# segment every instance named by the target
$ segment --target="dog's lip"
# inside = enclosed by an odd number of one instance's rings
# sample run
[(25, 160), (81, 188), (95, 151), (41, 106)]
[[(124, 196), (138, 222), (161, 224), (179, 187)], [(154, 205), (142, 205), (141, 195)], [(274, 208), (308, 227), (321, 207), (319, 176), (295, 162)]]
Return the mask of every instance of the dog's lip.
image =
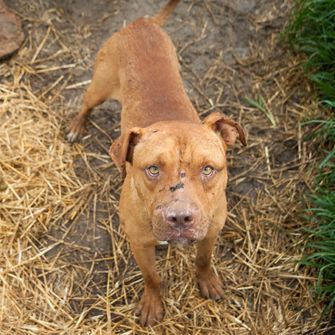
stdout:
[(169, 232), (169, 233), (166, 240), (174, 240), (182, 238), (183, 239), (196, 240), (195, 235), (196, 235), (196, 231), (193, 229), (174, 229)]

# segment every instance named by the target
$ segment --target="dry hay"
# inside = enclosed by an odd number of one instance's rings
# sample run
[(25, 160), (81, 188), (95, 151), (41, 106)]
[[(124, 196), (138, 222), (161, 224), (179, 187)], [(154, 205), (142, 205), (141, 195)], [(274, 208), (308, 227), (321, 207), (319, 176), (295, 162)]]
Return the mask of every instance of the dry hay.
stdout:
[[(226, 300), (216, 302), (201, 299), (194, 279), (194, 249), (169, 248), (158, 251), (158, 267), (163, 283), (163, 296), (166, 314), (162, 324), (152, 329), (140, 328), (134, 315), (134, 309), (143, 288), (143, 279), (129, 251), (127, 243), (119, 229), (117, 215), (117, 199), (121, 184), (119, 176), (106, 153), (112, 137), (117, 136), (117, 126), (106, 108), (99, 108), (89, 130), (90, 135), (79, 145), (70, 146), (64, 139), (64, 129), (69, 110), (76, 110), (82, 90), (73, 90), (88, 79), (72, 74), (79, 68), (83, 73), (90, 72), (90, 62), (86, 59), (91, 52), (82, 41), (92, 28), (85, 26), (69, 28), (70, 32), (57, 27), (57, 22), (64, 20), (62, 11), (43, 1), (28, 4), (23, 15), (28, 33), (25, 44), (17, 56), (10, 61), (0, 65), (0, 167), (0, 299), (1, 303), (0, 316), (1, 334), (208, 334), (286, 334), (323, 333), (318, 323), (322, 307), (313, 300), (310, 290), (315, 281), (312, 273), (297, 264), (304, 246), (303, 221), (300, 215), (302, 196), (312, 182), (312, 155), (307, 143), (302, 141), (301, 118), (308, 110), (316, 110), (295, 60), (290, 60), (287, 53), (277, 51), (277, 43), (271, 34), (264, 45), (252, 44), (247, 58), (237, 59), (234, 66), (226, 65), (220, 53), (208, 67), (204, 77), (199, 79), (185, 61), (183, 69), (192, 99), (199, 110), (208, 111), (221, 108), (241, 119), (249, 134), (249, 146), (244, 149), (235, 149), (230, 157), (229, 218), (215, 249), (214, 264), (226, 287)], [(240, 97), (263, 95), (265, 110), (247, 107)], [(206, 22), (199, 20), (200, 34), (193, 43), (201, 42)], [(181, 58), (185, 56), (190, 45), (178, 45)], [(213, 12), (208, 1), (205, 7), (215, 23)], [(260, 17), (256, 24), (261, 25), (272, 18)], [(211, 100), (207, 95), (208, 87), (217, 87), (211, 93)], [(41, 13), (35, 18), (29, 16), (37, 10)], [(221, 87), (230, 90), (224, 97)], [(102, 116), (104, 121), (95, 121)]]

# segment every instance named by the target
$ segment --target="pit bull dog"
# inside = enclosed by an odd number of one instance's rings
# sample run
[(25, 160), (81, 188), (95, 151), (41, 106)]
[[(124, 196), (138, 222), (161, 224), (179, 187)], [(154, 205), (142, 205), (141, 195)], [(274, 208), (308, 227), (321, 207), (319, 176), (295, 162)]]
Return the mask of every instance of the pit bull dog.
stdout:
[(124, 178), (120, 201), (120, 221), (129, 241), (132, 252), (142, 272), (144, 279), (144, 292), (137, 308), (141, 325), (152, 325), (162, 320), (163, 314), (160, 291), (160, 278), (155, 269), (155, 247), (158, 241), (197, 241), (196, 273), (201, 295), (206, 298), (219, 299), (224, 296), (223, 286), (220, 280), (211, 269), (211, 256), (217, 237), (226, 220), (227, 210), (225, 190), (227, 183), (227, 169), (226, 148), (238, 139), (246, 146), (245, 134), (240, 125), (223, 114), (214, 111), (201, 122), (195, 109), (185, 91), (179, 71), (179, 66), (174, 45), (167, 34), (160, 28), (179, 1), (170, 0), (163, 10), (152, 18), (141, 18), (111, 36), (100, 49), (95, 63), (93, 79), (85, 95), (82, 108), (69, 127), (68, 140), (72, 142), (78, 139), (84, 131), (86, 119), (93, 107), (110, 98), (120, 101), (122, 105), (121, 136), (113, 142), (109, 152), (112, 159), (120, 170)]

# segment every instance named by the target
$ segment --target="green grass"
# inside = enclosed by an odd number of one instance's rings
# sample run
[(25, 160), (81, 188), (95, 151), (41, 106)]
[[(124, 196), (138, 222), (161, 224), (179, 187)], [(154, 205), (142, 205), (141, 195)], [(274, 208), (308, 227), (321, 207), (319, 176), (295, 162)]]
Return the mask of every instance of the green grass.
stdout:
[(322, 121), (318, 120), (314, 120), (307, 123), (319, 125), (319, 129), (315, 134), (319, 141), (319, 146), (324, 152), (324, 158), (319, 164), (319, 173), (315, 183), (315, 193), (307, 198), (312, 206), (308, 211), (308, 219), (314, 223), (314, 228), (308, 231), (310, 234), (309, 241), (307, 245), (309, 252), (305, 257), (302, 263), (315, 268), (318, 270), (318, 279), (316, 287), (316, 291), (318, 295), (328, 301), (327, 309), (335, 305), (335, 144), (335, 120)]
[(275, 118), (273, 114), (266, 106), (266, 104), (263, 97), (259, 95), (257, 99), (254, 99), (246, 98), (245, 101), (249, 106), (257, 109), (264, 113), (270, 121), (272, 126), (272, 127), (276, 127), (276, 122)]
[(286, 28), (285, 33), (293, 49), (297, 52), (301, 52), (307, 55), (307, 59), (304, 66), (307, 74), (311, 80), (315, 83), (319, 91), (322, 101), (326, 103), (330, 102), (334, 107), (335, 99), (335, 7), (335, 0), (295, 0), (294, 5), (289, 23)]
[(318, 270), (318, 278), (316, 289), (317, 294), (328, 301), (328, 308), (335, 306), (335, 120), (334, 116), (335, 100), (335, 0), (295, 0), (289, 21), (284, 33), (292, 48), (296, 52), (304, 53), (307, 57), (304, 66), (306, 75), (314, 82), (319, 94), (321, 103), (327, 107), (323, 116), (326, 120), (312, 120), (306, 123), (310, 125), (313, 124), (317, 130), (315, 134), (318, 144), (318, 149), (323, 154), (323, 158), (319, 164), (319, 173), (315, 183), (315, 192), (307, 197), (311, 207), (308, 212), (308, 219), (314, 223), (314, 228), (309, 230), (310, 236), (305, 257), (303, 263)]
[(308, 245), (309, 250), (313, 250), (311, 254), (305, 257), (304, 264), (314, 267), (318, 269), (318, 280), (316, 288), (317, 293), (323, 298), (329, 299), (329, 307), (335, 304), (335, 145), (335, 120), (323, 121), (315, 120), (307, 123), (317, 123), (322, 127), (315, 133), (320, 142), (320, 147), (323, 148), (325, 158), (319, 163), (319, 174), (316, 180), (315, 193), (310, 198), (312, 206), (309, 210), (309, 219), (316, 223), (315, 228), (309, 231), (311, 235)]

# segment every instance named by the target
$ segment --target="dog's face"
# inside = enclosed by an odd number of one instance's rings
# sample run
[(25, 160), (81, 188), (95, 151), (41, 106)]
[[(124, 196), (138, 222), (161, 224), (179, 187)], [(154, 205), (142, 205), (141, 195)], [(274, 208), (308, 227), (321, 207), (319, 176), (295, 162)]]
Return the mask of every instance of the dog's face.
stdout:
[(222, 199), (227, 185), (227, 173), (226, 144), (232, 144), (238, 136), (244, 144), (245, 140), (243, 131), (238, 125), (225, 117), (221, 114), (215, 113), (206, 118), (203, 124), (175, 121), (168, 121), (156, 123), (146, 128), (135, 128), (130, 131), (127, 138), (121, 139), (113, 144), (110, 153), (115, 162), (120, 166), (126, 162), (126, 168), (127, 178), (130, 178), (130, 185), (142, 200), (148, 214), (152, 221), (153, 234), (159, 240), (200, 240), (205, 237), (218, 203), (218, 199)]

